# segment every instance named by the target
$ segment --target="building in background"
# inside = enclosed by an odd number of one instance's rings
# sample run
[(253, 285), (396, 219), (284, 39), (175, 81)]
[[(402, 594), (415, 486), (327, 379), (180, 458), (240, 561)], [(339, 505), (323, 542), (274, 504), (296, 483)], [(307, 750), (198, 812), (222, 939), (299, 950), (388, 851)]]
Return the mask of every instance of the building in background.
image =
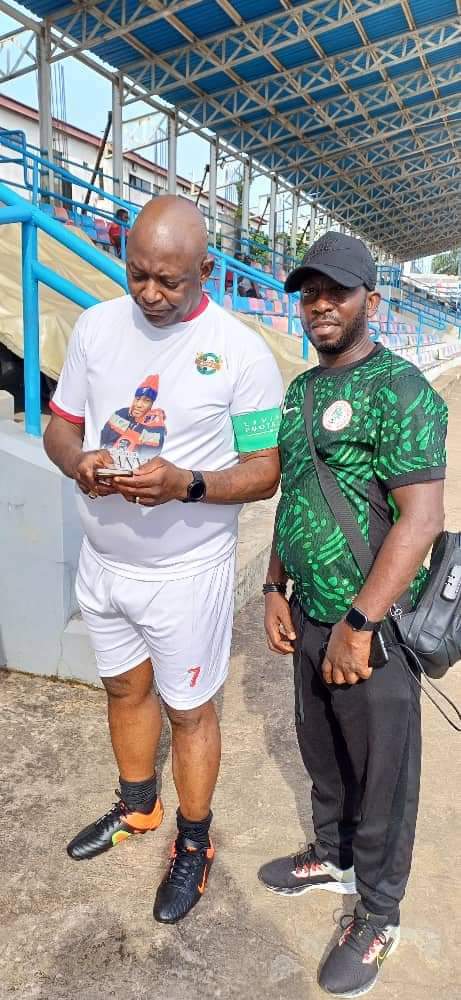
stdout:
[[(53, 157), (56, 164), (68, 168), (73, 175), (89, 183), (102, 138), (53, 117)], [(167, 192), (167, 169), (133, 152), (125, 152), (124, 157), (123, 198), (141, 207), (154, 196)], [(37, 110), (0, 94), (0, 143), (2, 130), (22, 132), (28, 145), (39, 149), (39, 119)], [(217, 231), (227, 251), (233, 249), (237, 232), (236, 221), (236, 201), (231, 200), (234, 188), (229, 184), (226, 190), (226, 197), (217, 197), (218, 214)], [(111, 145), (108, 141), (94, 185), (105, 193), (101, 196), (91, 193), (90, 203), (96, 208), (111, 213), (114, 205), (103, 196), (113, 193)], [(200, 185), (178, 175), (177, 180), (177, 194), (197, 202), (207, 220), (209, 210), (207, 190), (199, 194)], [(58, 180), (59, 189), (55, 189), (55, 196), (69, 200), (62, 203), (68, 207), (69, 201), (83, 202), (84, 190), (66, 180)], [(4, 162), (0, 165), (2, 181), (21, 186), (24, 182), (22, 166), (18, 163)], [(7, 157), (12, 155), (0, 144), (0, 154)], [(27, 198), (27, 192), (20, 190), (21, 194)]]

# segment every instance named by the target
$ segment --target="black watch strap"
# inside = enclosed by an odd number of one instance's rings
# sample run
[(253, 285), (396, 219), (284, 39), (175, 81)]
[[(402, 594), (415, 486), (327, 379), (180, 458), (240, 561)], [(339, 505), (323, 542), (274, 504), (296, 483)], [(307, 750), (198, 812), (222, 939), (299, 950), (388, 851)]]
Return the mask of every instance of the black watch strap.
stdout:
[(374, 632), (374, 633), (379, 632), (382, 626), (382, 622), (373, 622), (368, 619), (367, 615), (358, 608), (352, 606), (343, 618), (349, 626), (355, 631)]
[(192, 480), (187, 489), (187, 494), (183, 501), (185, 503), (194, 503), (202, 501), (206, 498), (206, 484), (202, 473), (198, 471), (192, 471)]
[(282, 594), (284, 596), (286, 595), (287, 585), (286, 583), (276, 582), (266, 583), (262, 586), (262, 591), (264, 595), (275, 592)]

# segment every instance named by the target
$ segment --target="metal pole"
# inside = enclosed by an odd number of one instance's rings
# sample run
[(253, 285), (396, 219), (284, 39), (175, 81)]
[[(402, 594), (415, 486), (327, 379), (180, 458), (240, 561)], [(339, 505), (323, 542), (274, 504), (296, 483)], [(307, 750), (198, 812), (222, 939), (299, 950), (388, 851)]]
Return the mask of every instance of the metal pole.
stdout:
[(293, 320), (293, 299), (292, 295), (288, 295), (288, 334), (290, 335), (292, 334)]
[(25, 407), (25, 423), (26, 433), (36, 436), (41, 436), (40, 377), (39, 303), (38, 286), (34, 271), (37, 260), (37, 230), (33, 222), (24, 222), (22, 226), (22, 268), (23, 314), (24, 363)]
[(294, 191), (292, 198), (292, 220), (291, 237), (290, 250), (292, 259), (291, 263), (294, 264), (297, 256), (297, 243), (298, 221), (299, 199), (299, 195), (297, 191)]
[(216, 247), (217, 227), (217, 165), (219, 149), (219, 141), (217, 138), (215, 142), (210, 142), (209, 186), (209, 241), (212, 246)]
[(418, 361), (419, 361), (422, 342), (423, 332), (423, 313), (419, 311), (418, 318), (417, 339), (416, 348)]
[(303, 360), (308, 360), (309, 354), (309, 340), (305, 331), (303, 331), (303, 335), (302, 354)]
[(242, 248), (243, 252), (249, 253), (249, 228), (250, 206), (251, 165), (250, 160), (245, 160), (243, 166), (242, 208), (241, 235), (241, 242), (247, 244)]
[(269, 230), (269, 245), (271, 252), (273, 273), (275, 270), (275, 250), (276, 228), (277, 189), (277, 175), (272, 175), (271, 180), (270, 203)]
[[(109, 112), (105, 129), (102, 139), (99, 146), (94, 167), (89, 181), (90, 185), (95, 185), (103, 155), (106, 147), (108, 138), (112, 124), (112, 112)], [(85, 204), (89, 204), (91, 194), (90, 189), (88, 189), (85, 196), (84, 201)]]
[(225, 282), (227, 266), (227, 259), (225, 254), (223, 254), (220, 259), (220, 272), (219, 277), (218, 300), (218, 304), (222, 306), (224, 305), (225, 291)]
[(123, 172), (124, 168), (123, 153), (123, 133), (122, 110), (123, 86), (123, 78), (121, 77), (113, 82), (112, 87), (112, 159), (113, 187), (113, 193), (123, 199)]
[[(52, 163), (53, 157), (53, 139), (51, 97), (51, 75), (49, 58), (50, 54), (49, 31), (45, 26), (37, 36), (36, 42), (37, 48), (38, 80), (39, 128), (39, 140), (41, 155)], [(51, 180), (48, 168), (43, 164), (41, 170), (40, 185), (45, 191), (49, 191)], [(49, 196), (45, 195), (44, 200), (49, 200)]]
[(315, 240), (316, 218), (316, 206), (313, 204), (311, 204), (310, 215), (310, 220), (309, 241), (311, 245)]
[(238, 280), (237, 273), (235, 270), (232, 275), (232, 310), (236, 312), (237, 306), (237, 302)]
[(177, 120), (175, 115), (168, 116), (168, 171), (167, 188), (169, 194), (176, 195), (177, 191)]

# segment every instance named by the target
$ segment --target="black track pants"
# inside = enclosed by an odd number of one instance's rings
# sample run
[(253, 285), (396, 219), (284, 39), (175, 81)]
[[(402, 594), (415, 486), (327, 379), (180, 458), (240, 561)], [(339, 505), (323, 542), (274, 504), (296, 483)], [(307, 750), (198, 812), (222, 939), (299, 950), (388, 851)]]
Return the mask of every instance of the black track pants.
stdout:
[(294, 659), (297, 737), (304, 764), (312, 780), (313, 822), (319, 853), (343, 868), (355, 865), (358, 891), (367, 912), (389, 916), (391, 922), (398, 922), (400, 901), (403, 897), (410, 871), (418, 804), (421, 762), (421, 740), (419, 688), (410, 675), (402, 650), (388, 647), (389, 664), (374, 670), (370, 678), (355, 685), (328, 685), (323, 681), (321, 667), (331, 628), (306, 617), (297, 600), (292, 600), (292, 614), (297, 637)]

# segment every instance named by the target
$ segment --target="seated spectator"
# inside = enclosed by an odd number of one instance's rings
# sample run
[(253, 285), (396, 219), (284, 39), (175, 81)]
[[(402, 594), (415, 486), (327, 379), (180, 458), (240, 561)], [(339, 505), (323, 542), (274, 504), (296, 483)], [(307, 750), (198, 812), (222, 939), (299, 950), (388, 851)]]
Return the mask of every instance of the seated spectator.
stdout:
[[(246, 276), (239, 276), (237, 285), (238, 293), (241, 297), (248, 297), (259, 298), (260, 296), (259, 290), (253, 280)], [(248, 255), (243, 258), (243, 263), (251, 267), (252, 265), (251, 259)]]
[[(117, 257), (121, 258), (121, 236), (122, 226), (115, 222), (109, 226), (108, 231), (109, 238), (111, 243), (115, 249)], [(128, 211), (120, 207), (115, 214), (115, 219), (118, 219), (124, 225), (125, 233), (125, 241), (129, 234), (129, 230), (126, 225), (129, 220)]]

